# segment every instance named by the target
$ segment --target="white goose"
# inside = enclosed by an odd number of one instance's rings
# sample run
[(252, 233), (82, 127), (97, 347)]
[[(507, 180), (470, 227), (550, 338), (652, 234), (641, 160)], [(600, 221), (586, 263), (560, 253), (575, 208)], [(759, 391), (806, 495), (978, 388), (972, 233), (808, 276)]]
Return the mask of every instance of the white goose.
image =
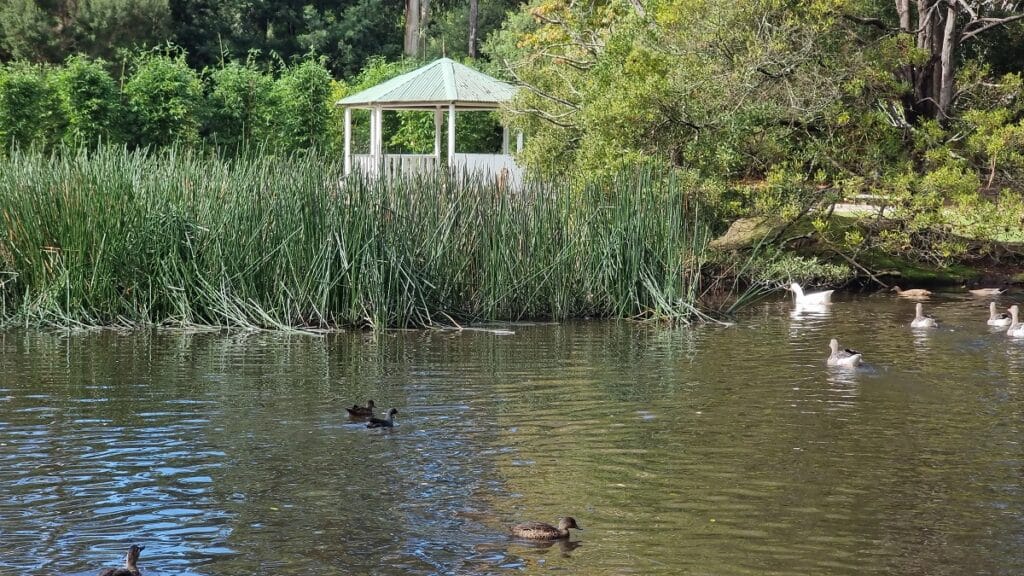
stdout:
[(938, 328), (938, 321), (933, 317), (923, 314), (923, 303), (916, 303), (916, 313), (915, 318), (911, 323), (911, 328)]
[(1024, 324), (1019, 322), (1019, 308), (1016, 304), (1009, 308), (1012, 321), (1006, 333), (1008, 337), (1024, 338)]
[(1002, 312), (997, 315), (996, 310), (996, 302), (990, 302), (990, 316), (987, 322), (987, 325), (1001, 327), (1008, 327), (1012, 324), (1012, 319), (1010, 315), (1004, 312)]
[(805, 294), (801, 286), (795, 282), (790, 285), (789, 289), (795, 294), (795, 301), (798, 306), (830, 304), (832, 295), (835, 290), (830, 290)]
[(833, 338), (830, 342), (831, 353), (827, 361), (828, 366), (838, 366), (855, 367), (861, 362), (862, 354), (856, 350), (848, 349), (840, 349), (837, 339)]

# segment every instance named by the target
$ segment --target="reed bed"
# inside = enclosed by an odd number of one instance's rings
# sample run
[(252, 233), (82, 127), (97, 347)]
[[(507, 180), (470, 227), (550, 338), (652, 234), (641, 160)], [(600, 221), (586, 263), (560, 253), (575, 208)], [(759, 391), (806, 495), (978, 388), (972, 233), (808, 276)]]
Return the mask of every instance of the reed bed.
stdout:
[(4, 228), (0, 243), (0, 316), (7, 324), (90, 326), (153, 324), (275, 328), (424, 327), (488, 320), (559, 319), (578, 317), (657, 318), (686, 322), (709, 317), (700, 299), (707, 290), (707, 245), (716, 221), (686, 185), (669, 175), (640, 170), (599, 181), (568, 177), (559, 182), (531, 183), (514, 193), (493, 182), (441, 174), (395, 181), (344, 177), (340, 160), (318, 155), (230, 159), (174, 149), (157, 153), (103, 147), (95, 151), (48, 155), (14, 152), (0, 160), (0, 210)]

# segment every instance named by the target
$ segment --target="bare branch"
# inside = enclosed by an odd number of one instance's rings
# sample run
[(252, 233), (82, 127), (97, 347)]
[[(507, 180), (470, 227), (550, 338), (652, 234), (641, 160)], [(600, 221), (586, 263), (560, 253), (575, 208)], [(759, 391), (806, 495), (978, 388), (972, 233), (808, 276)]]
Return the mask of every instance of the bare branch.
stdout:
[[(965, 33), (960, 36), (960, 44), (975, 37), (986, 30), (1013, 22), (1019, 20), (1024, 19), (1024, 13), (1023, 13), (1012, 16), (1003, 18), (986, 18), (977, 20), (976, 22), (986, 22), (985, 24), (969, 32), (967, 32), (965, 27)], [(975, 22), (970, 23), (974, 24)]]

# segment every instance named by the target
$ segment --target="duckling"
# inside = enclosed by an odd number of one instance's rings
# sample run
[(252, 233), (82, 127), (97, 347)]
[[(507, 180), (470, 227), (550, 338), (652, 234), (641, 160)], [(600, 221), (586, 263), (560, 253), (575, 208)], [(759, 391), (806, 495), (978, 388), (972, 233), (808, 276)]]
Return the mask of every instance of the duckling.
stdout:
[(794, 282), (790, 285), (789, 290), (794, 293), (795, 301), (796, 305), (813, 305), (830, 304), (832, 295), (834, 290), (825, 291), (810, 293), (805, 293), (800, 285)]
[(840, 349), (837, 339), (833, 338), (830, 342), (831, 353), (827, 361), (828, 366), (838, 366), (855, 367), (861, 362), (862, 354), (856, 350), (848, 349)]
[(387, 419), (383, 419), (372, 417), (369, 420), (367, 424), (367, 428), (392, 427), (394, 426), (394, 416), (398, 414), (397, 408), (393, 408), (388, 411)]
[(1008, 327), (1012, 324), (1012, 319), (1010, 315), (1004, 312), (1002, 312), (997, 315), (996, 310), (996, 302), (990, 302), (990, 316), (987, 322), (987, 325), (1001, 327)]
[(353, 418), (365, 418), (372, 417), (375, 404), (372, 399), (367, 401), (366, 407), (359, 406), (358, 404), (354, 405), (350, 408), (345, 408), (349, 416)]
[(570, 517), (564, 517), (559, 520), (558, 528), (549, 524), (540, 522), (530, 522), (518, 524), (511, 527), (512, 534), (516, 537), (534, 540), (553, 540), (566, 539), (570, 537), (569, 528), (583, 530), (577, 524), (574, 518)]
[(911, 328), (937, 328), (938, 324), (937, 320), (931, 316), (923, 314), (923, 305), (920, 303), (916, 303), (916, 314), (914, 319), (911, 323)]
[(1012, 322), (1008, 329), (1007, 333), (1007, 337), (1024, 338), (1024, 324), (1019, 322), (1019, 307), (1016, 305), (1012, 305), (1009, 310), (1011, 315)]
[(140, 576), (141, 572), (137, 566), (137, 562), (141, 552), (145, 547), (132, 544), (125, 557), (125, 566), (116, 569), (112, 568), (101, 571), (99, 576)]
[(898, 285), (891, 287), (891, 291), (895, 291), (898, 296), (909, 298), (927, 298), (932, 295), (931, 291), (924, 289), (916, 289), (902, 290)]

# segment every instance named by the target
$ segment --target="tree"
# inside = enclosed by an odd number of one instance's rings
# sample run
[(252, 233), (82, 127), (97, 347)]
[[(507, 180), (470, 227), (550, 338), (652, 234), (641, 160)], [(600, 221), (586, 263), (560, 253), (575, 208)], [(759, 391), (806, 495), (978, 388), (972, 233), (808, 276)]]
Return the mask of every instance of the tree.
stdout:
[(48, 147), (58, 142), (64, 120), (56, 91), (53, 86), (51, 70), (45, 66), (22, 63), (15, 63), (0, 68), (0, 143), (3, 147), (0, 153), (6, 153), (11, 146), (39, 146)]
[(63, 114), (67, 121), (67, 126), (64, 132), (64, 140), (67, 144), (92, 146), (100, 142), (118, 141), (122, 137), (119, 122), (121, 116), (120, 95), (116, 84), (106, 68), (106, 63), (101, 60), (93, 60), (83, 56), (72, 56), (56, 74), (56, 87)]
[(166, 51), (145, 53), (135, 59), (131, 75), (124, 87), (124, 95), (133, 133), (133, 143), (138, 146), (163, 146), (178, 142), (190, 145), (198, 141), (201, 122), (203, 95), (202, 83), (197, 73), (188, 66), (181, 52)]
[(92, 56), (114, 56), (118, 48), (153, 45), (165, 41), (169, 35), (170, 15), (167, 0), (6, 0), (0, 4), (0, 41), (14, 58), (38, 62), (60, 62), (73, 53), (82, 52)]
[(477, 35), (478, 19), (478, 0), (470, 0), (469, 5), (469, 19), (468, 32), (469, 36), (468, 43), (468, 54), (471, 59), (476, 59), (478, 55), (477, 53), (478, 41)]
[[(910, 123), (917, 123), (919, 119), (938, 119), (946, 123), (954, 114), (953, 109), (959, 94), (956, 87), (958, 70), (963, 62), (960, 54), (969, 44), (979, 42), (983, 37), (1024, 18), (1024, 4), (1004, 0), (895, 0), (895, 12), (898, 22), (896, 30), (910, 41), (908, 61), (898, 71), (899, 78), (906, 83), (907, 89), (902, 98), (905, 115)], [(852, 16), (855, 21), (874, 26), (887, 32), (893, 30), (885, 17)]]

